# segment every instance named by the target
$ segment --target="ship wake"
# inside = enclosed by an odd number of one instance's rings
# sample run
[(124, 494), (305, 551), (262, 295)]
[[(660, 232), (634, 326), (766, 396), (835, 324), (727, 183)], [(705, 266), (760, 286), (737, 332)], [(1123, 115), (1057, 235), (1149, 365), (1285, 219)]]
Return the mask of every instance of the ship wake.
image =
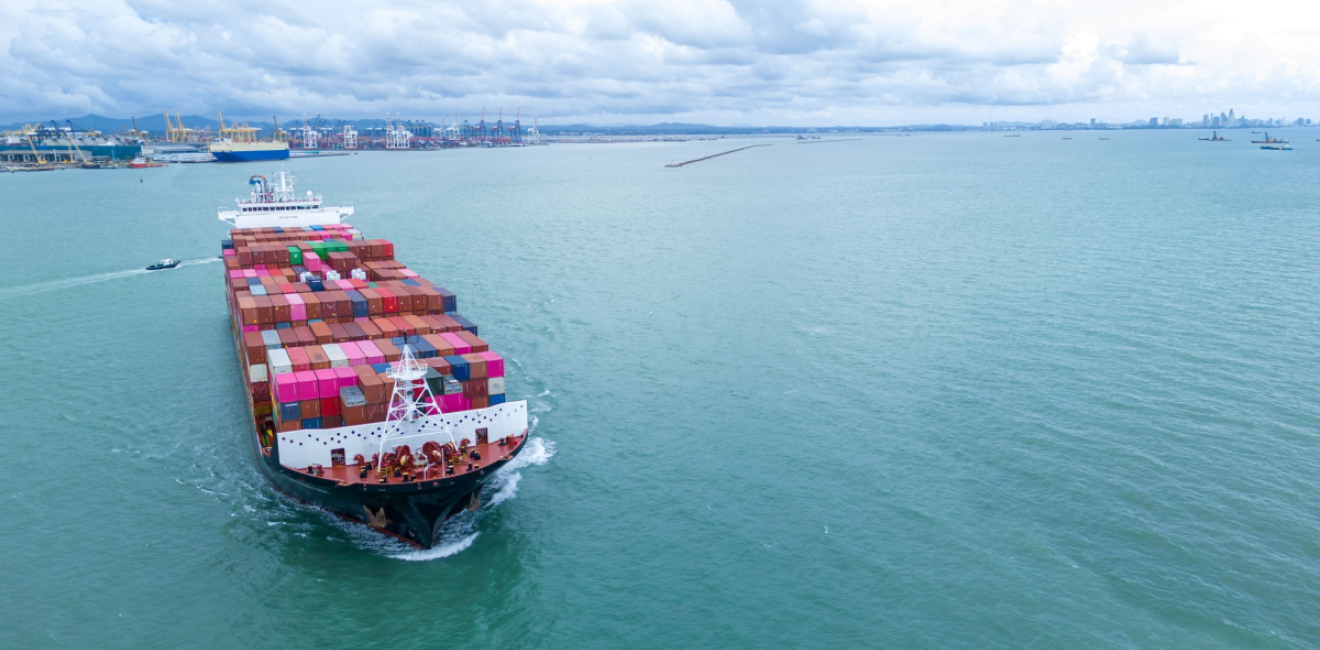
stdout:
[[(67, 289), (85, 285), (99, 283), (153, 273), (144, 269), (129, 270), (97, 274), (31, 284), (5, 289), (0, 289), (0, 298), (8, 298), (32, 295)], [(221, 258), (205, 258), (180, 262), (180, 267), (191, 266), (219, 262)]]

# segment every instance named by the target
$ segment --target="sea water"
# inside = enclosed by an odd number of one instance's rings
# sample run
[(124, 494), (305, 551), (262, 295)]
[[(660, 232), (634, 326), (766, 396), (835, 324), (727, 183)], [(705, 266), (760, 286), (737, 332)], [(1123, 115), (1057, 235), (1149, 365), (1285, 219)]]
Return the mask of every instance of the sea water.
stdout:
[[(246, 193), (248, 176), (277, 171), (275, 163), (0, 174), (0, 404), (4, 457), (0, 478), (0, 625), (15, 648), (417, 647), (682, 648), (698, 647), (1167, 648), (1317, 647), (1320, 643), (1320, 304), (1320, 133), (1291, 129), (1294, 152), (1259, 151), (1240, 130), (1226, 143), (1197, 142), (1197, 131), (1116, 132), (927, 134), (799, 144), (789, 139), (676, 169), (664, 166), (746, 145), (747, 141), (570, 145), (498, 150), (369, 153), (282, 163), (308, 189), (357, 208), (352, 222), (370, 237), (390, 238), (408, 266), (458, 294), (460, 310), (508, 360), (510, 399), (527, 399), (535, 421), (530, 449), (488, 489), (484, 508), (451, 521), (440, 546), (421, 552), (282, 497), (257, 472), (226, 315), (215, 209)], [(187, 261), (172, 272), (137, 271), (164, 256)]]

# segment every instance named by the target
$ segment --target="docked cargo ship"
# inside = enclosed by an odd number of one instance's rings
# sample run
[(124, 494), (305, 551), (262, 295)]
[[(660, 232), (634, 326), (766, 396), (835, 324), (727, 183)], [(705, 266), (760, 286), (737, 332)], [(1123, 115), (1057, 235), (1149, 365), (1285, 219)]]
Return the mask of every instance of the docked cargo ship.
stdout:
[(343, 220), (353, 212), (337, 208), (309, 209), (307, 200), (294, 201), (292, 173), (279, 172), (274, 183), (253, 176), (254, 194), (235, 211), (221, 211), (220, 219), (233, 228), (222, 244), (230, 321), (252, 423), (251, 441), (259, 467), (278, 489), (297, 499), (424, 548), (437, 544), (441, 525), (454, 513), (478, 507), (484, 483), (523, 449), (528, 439), (527, 402), (505, 400), (504, 360), (479, 335), (477, 326), (457, 312), (457, 296), (396, 261), (392, 242), (367, 238)]
[(246, 162), (283, 160), (289, 158), (289, 147), (287, 142), (240, 142), (222, 141), (209, 144), (209, 151), (217, 162)]

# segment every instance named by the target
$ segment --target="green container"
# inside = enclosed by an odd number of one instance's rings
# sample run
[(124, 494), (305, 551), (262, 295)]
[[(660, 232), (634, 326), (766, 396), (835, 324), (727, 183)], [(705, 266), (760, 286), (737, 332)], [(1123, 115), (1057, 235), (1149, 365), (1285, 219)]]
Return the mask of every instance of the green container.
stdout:
[(301, 250), (295, 246), (289, 246), (287, 249), (289, 253), (290, 265), (302, 265), (303, 262)]

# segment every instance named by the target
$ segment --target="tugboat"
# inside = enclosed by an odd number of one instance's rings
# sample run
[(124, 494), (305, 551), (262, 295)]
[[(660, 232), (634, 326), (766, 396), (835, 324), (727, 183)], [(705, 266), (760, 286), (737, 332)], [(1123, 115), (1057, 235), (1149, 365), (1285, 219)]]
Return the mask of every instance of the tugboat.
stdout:
[(171, 269), (176, 267), (181, 263), (177, 260), (170, 259), (166, 258), (155, 264), (149, 266), (144, 270), (151, 271)]
[(1220, 142), (1229, 141), (1228, 138), (1221, 137), (1217, 135), (1217, 131), (1212, 132), (1212, 138), (1198, 138), (1198, 140), (1203, 141), (1207, 141)]
[(1275, 139), (1270, 137), (1266, 131), (1264, 140), (1253, 140), (1252, 143), (1255, 144), (1280, 144), (1284, 145), (1288, 144), (1288, 140)]

